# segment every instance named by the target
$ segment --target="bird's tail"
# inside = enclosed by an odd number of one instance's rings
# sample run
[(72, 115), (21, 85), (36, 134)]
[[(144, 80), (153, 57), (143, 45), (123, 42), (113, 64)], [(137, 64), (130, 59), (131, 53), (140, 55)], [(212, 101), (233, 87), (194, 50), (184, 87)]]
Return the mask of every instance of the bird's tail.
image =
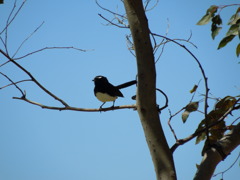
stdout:
[(131, 81), (121, 84), (117, 86), (116, 87), (116, 88), (121, 89), (131, 86), (138, 83), (136, 82), (138, 81), (134, 80), (132, 81)]

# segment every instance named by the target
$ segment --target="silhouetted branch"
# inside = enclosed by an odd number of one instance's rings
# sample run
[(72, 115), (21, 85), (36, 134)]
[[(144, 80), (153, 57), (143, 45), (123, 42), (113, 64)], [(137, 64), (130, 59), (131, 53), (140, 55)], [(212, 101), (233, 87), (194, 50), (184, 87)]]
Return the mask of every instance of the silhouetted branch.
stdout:
[(60, 102), (65, 106), (68, 106), (68, 104), (61, 99), (59, 98), (48, 90), (34, 78), (32, 74), (28, 71), (15, 61), (9, 57), (9, 55), (4, 52), (0, 49), (0, 53), (4, 55), (7, 59), (15, 65), (29, 76), (34, 83), (49, 95), (55, 99), (56, 100)]
[(153, 1), (151, 0), (146, 0), (145, 3), (145, 4), (144, 8), (145, 12), (150, 11), (156, 7), (158, 5), (159, 1), (160, 0), (156, 0), (155, 4), (150, 8), (148, 9), (149, 4)]
[[(125, 16), (118, 13), (112, 11), (108, 9), (103, 7), (104, 6), (101, 6), (97, 0), (95, 0), (96, 4), (102, 9), (105, 11), (106, 11), (114, 16), (113, 20), (110, 20), (106, 18), (100, 14), (98, 14), (99, 16), (110, 24), (116, 26), (120, 28), (129, 28), (129, 25), (127, 25), (123, 22), (127, 19)], [(118, 25), (119, 24), (112, 22), (115, 20), (117, 20), (118, 23), (123, 25), (124, 26)]]
[(135, 110), (137, 109), (136, 105), (129, 105), (117, 106), (105, 108), (100, 108), (102, 109), (96, 108), (98, 109), (94, 108), (93, 109), (91, 108), (82, 108), (67, 106), (63, 107), (49, 106), (36, 102), (30, 100), (25, 97), (13, 97), (13, 99), (23, 100), (24, 101), (29, 103), (40, 107), (44, 109), (55, 110), (63, 111), (66, 110), (78, 111), (87, 112), (102, 112), (115, 110), (122, 109), (131, 109)]
[(231, 169), (236, 163), (238, 160), (240, 156), (240, 152), (234, 162), (230, 165), (230, 167), (223, 171), (215, 174), (212, 176), (214, 177), (218, 176), (220, 173), (222, 176), (221, 180), (222, 179), (225, 179), (223, 178), (224, 174), (225, 173)]
[(13, 59), (15, 56), (24, 44), (30, 37), (31, 39), (31, 35), (32, 36), (41, 28), (44, 23), (43, 21), (29, 36), (22, 42), (12, 57)]
[[(27, 80), (23, 80), (19, 81), (6, 85), (2, 87), (0, 87), (0, 90), (12, 85), (16, 85), (16, 84), (28, 81), (33, 81), (30, 79), (25, 79)], [(2, 74), (1, 71), (0, 73)]]
[(10, 19), (16, 7), (16, 0), (15, 0), (14, 5), (9, 15), (6, 26), (5, 27), (0, 33), (0, 36), (6, 29), (7, 31), (7, 29), (16, 17), (24, 5), (27, 0), (24, 0), (20, 6), (17, 11), (13, 16), (12, 19)]
[[(205, 126), (208, 127), (208, 122), (207, 117), (208, 111), (207, 111), (209, 106), (208, 103), (208, 98), (209, 90), (210, 90), (208, 86), (208, 78), (207, 78), (204, 70), (200, 62), (196, 56), (188, 49), (185, 45), (181, 44), (175, 40), (172, 39), (158, 34), (153, 33), (151, 33), (155, 36), (167, 39), (167, 40), (172, 42), (176, 44), (186, 50), (194, 59), (197, 63), (199, 67), (201, 72), (204, 79), (205, 87), (205, 93), (204, 108), (205, 122)], [(206, 128), (207, 141), (209, 138), (208, 128)]]
[(124, 19), (126, 19), (126, 17), (125, 16), (112, 11), (106, 8), (105, 8), (99, 4), (97, 0), (95, 0), (96, 4), (102, 9), (105, 11), (110, 12), (108, 13), (115, 15), (113, 16), (118, 16)]
[[(13, 85), (21, 92), (23, 98), (24, 96), (25, 98), (25, 93), (16, 85), (17, 84), (13, 82), (8, 76), (1, 72), (0, 73), (0, 74), (7, 78), (12, 84)], [(3, 87), (1, 88), (0, 89), (5, 88)]]
[[(234, 105), (226, 111), (224, 115), (222, 116), (217, 120), (213, 123), (208, 125), (208, 126), (200, 130), (194, 132), (194, 133), (187, 137), (183, 139), (177, 139), (176, 137), (176, 142), (171, 148), (172, 153), (181, 145), (182, 145), (188, 142), (199, 135), (200, 134), (206, 131), (210, 128), (222, 122), (228, 115), (232, 113), (232, 111), (236, 109), (236, 105), (237, 105), (239, 101), (240, 103), (240, 98), (238, 99), (237, 99)], [(180, 112), (179, 110), (178, 114)]]
[[(100, 14), (98, 14), (101, 18), (108, 22), (112, 25), (116, 26), (120, 28), (129, 28), (129, 27), (125, 25), (123, 26), (117, 25), (119, 24), (114, 23), (106, 18)], [(122, 22), (121, 24), (123, 24)]]
[(171, 123), (172, 118), (178, 114), (183, 110), (184, 110), (185, 107), (184, 107), (181, 109), (173, 115), (172, 116), (170, 109), (169, 111), (170, 117), (168, 121), (168, 125), (170, 128), (170, 129), (173, 134), (176, 141), (177, 143), (178, 141), (178, 139), (176, 134), (173, 128), (172, 127), (170, 121)]
[(20, 57), (16, 58), (13, 59), (16, 60), (22, 59), (26, 57), (34, 54), (37, 53), (41, 52), (45, 50), (56, 49), (72, 49), (84, 52), (88, 51), (89, 50), (85, 50), (71, 46), (72, 47), (47, 47), (39, 49), (35, 51), (29, 53)]

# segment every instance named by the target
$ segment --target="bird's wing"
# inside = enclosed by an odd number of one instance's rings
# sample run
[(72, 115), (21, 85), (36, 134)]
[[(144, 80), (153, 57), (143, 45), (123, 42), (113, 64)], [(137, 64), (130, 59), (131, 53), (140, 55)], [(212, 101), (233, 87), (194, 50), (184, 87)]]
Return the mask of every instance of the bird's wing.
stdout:
[(108, 86), (109, 87), (106, 87), (108, 91), (107, 92), (112, 96), (124, 97), (120, 90), (116, 87), (109, 83)]

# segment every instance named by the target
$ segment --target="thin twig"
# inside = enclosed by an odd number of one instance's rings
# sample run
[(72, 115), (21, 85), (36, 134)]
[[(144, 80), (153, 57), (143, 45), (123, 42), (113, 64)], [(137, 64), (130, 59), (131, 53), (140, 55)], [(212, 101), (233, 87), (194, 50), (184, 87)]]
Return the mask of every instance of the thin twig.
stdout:
[(34, 83), (44, 91), (56, 100), (60, 102), (65, 106), (68, 107), (66, 106), (70, 106), (67, 103), (52, 93), (48, 90), (33, 77), (33, 75), (24, 68), (14, 60), (10, 57), (4, 52), (0, 49), (0, 53), (2, 54), (15, 65), (29, 76)]
[[(134, 45), (130, 39), (131, 33), (130, 35), (126, 35), (126, 41), (127, 47), (130, 53), (135, 57), (137, 56), (132, 52), (134, 49)], [(128, 44), (129, 44), (129, 45), (128, 46)]]
[(3, 66), (10, 62), (9, 60), (0, 65), (1, 68)]
[(13, 85), (21, 92), (22, 96), (23, 99), (25, 97), (25, 93), (16, 85), (17, 84), (13, 82), (8, 76), (1, 72), (0, 73), (0, 74), (7, 78), (12, 84)]
[(116, 15), (124, 19), (126, 19), (126, 17), (125, 16), (114, 12), (106, 8), (105, 8), (99, 4), (97, 0), (95, 0), (96, 4), (102, 9), (105, 11), (106, 11), (114, 15), (115, 17)]
[[(24, 5), (27, 0), (24, 0), (20, 6), (17, 11), (14, 15), (12, 19), (10, 21), (10, 16), (11, 16), (15, 8), (15, 7), (13, 9), (9, 16), (9, 19), (7, 24), (4, 29), (0, 32), (0, 36), (6, 29), (7, 31), (7, 29), (16, 17)], [(15, 1), (14, 6), (17, 6), (16, 5), (16, 0)]]
[(172, 127), (170, 121), (171, 123), (172, 118), (178, 114), (183, 110), (186, 108), (184, 107), (181, 109), (173, 115), (172, 116), (170, 109), (169, 111), (170, 117), (168, 121), (168, 125), (170, 128), (170, 129), (172, 132), (176, 141), (178, 142), (178, 139), (176, 134), (173, 128)]
[(173, 42), (181, 47), (187, 51), (194, 59), (197, 63), (199, 67), (201, 72), (204, 79), (205, 87), (205, 95), (204, 108), (205, 124), (206, 128), (207, 140), (209, 139), (208, 124), (207, 113), (208, 115), (208, 94), (210, 89), (208, 87), (208, 80), (207, 82), (208, 78), (206, 76), (205, 72), (200, 62), (196, 56), (185, 46), (182, 44), (181, 44), (175, 40), (172, 39), (158, 34), (152, 33), (153, 35), (163, 38), (167, 39), (169, 41)]
[(84, 52), (89, 51), (91, 50), (85, 50), (74, 47), (70, 46), (72, 47), (47, 47), (39, 49), (35, 51), (29, 53), (20, 57), (15, 58), (12, 60), (17, 60), (22, 59), (28, 56), (32, 55), (36, 53), (38, 53), (45, 50), (56, 49), (72, 49)]
[[(121, 26), (115, 23), (114, 23), (106, 18), (100, 14), (97, 14), (106, 21), (113, 25), (118, 27), (121, 28), (130, 28), (127, 26)], [(122, 23), (121, 22), (121, 24), (122, 24)]]
[[(192, 102), (195, 96), (196, 92), (196, 89), (193, 93), (192, 97), (190, 101), (190, 104)], [(197, 85), (198, 88), (201, 81), (201, 79), (200, 79)]]
[(32, 37), (42, 26), (44, 24), (44, 20), (29, 36), (22, 42), (12, 57), (13, 59), (19, 51), (26, 41)]
[(240, 151), (237, 157), (234, 162), (229, 166), (231, 167), (229, 167), (225, 170), (221, 172), (214, 174), (213, 177), (215, 177), (219, 175), (220, 174), (222, 174), (222, 180), (223, 178), (224, 173), (225, 173), (229, 170), (235, 165), (238, 160), (240, 156)]
[(145, 12), (151, 11), (153, 9), (158, 5), (159, 1), (160, 0), (156, 0), (156, 2), (151, 8), (147, 9), (149, 5), (152, 0), (147, 0), (146, 3), (145, 7), (144, 8)]
[(199, 135), (200, 134), (207, 131), (205, 130), (208, 129), (222, 122), (228, 115), (232, 113), (233, 109), (234, 111), (236, 107), (235, 106), (240, 100), (239, 98), (235, 103), (236, 104), (232, 106), (234, 107), (229, 108), (224, 114), (223, 116), (222, 116), (217, 120), (213, 123), (208, 125), (208, 127), (204, 127), (203, 129), (196, 131), (194, 133), (187, 137), (182, 139), (178, 139), (176, 143), (171, 147), (171, 152), (173, 153), (179, 146), (184, 144), (188, 142)]
[(234, 123), (240, 119), (240, 117), (237, 117), (230, 125), (232, 126)]
[(0, 90), (10, 86), (12, 85), (16, 85), (16, 84), (28, 81), (33, 81), (30, 79), (25, 79), (27, 80), (23, 80), (19, 81), (6, 85), (2, 87), (0, 87)]

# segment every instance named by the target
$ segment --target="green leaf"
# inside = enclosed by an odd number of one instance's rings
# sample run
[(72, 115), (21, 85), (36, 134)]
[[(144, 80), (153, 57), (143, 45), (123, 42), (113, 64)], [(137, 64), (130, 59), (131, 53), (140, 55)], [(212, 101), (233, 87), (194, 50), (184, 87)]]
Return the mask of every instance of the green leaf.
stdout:
[(197, 25), (204, 25), (208, 23), (209, 23), (209, 22), (217, 11), (218, 7), (219, 6), (212, 5), (212, 7), (211, 5), (209, 9), (208, 7), (206, 14), (198, 21)]
[(227, 96), (225, 97), (218, 102), (217, 102), (215, 106), (215, 110), (217, 110), (223, 114), (228, 110), (233, 107), (233, 106), (236, 102), (236, 98), (232, 96)]
[(189, 116), (190, 112), (188, 111), (184, 111), (182, 114), (182, 120), (184, 124)]
[(207, 14), (212, 14), (212, 15), (217, 12), (218, 6), (214, 5), (213, 5), (209, 7), (207, 11)]
[(239, 43), (236, 49), (236, 54), (238, 58), (240, 54), (240, 45)]
[(197, 25), (204, 25), (209, 23), (212, 17), (212, 15), (210, 14), (206, 14), (198, 21)]
[(212, 27), (212, 32), (211, 34), (213, 41), (215, 38), (219, 33), (222, 28), (223, 27), (216, 27), (214, 30)]
[(236, 12), (237, 13), (233, 14), (228, 23), (228, 25), (232, 25), (237, 23), (236, 22), (240, 19), (239, 13), (240, 11), (240, 7), (239, 7)]
[(197, 136), (195, 144), (197, 144), (202, 141), (205, 140), (206, 136), (206, 133), (204, 132), (202, 133), (201, 134)]
[(226, 35), (227, 36), (234, 35), (238, 35), (239, 25), (237, 24), (233, 24), (229, 29)]
[(190, 113), (196, 111), (198, 109), (199, 103), (200, 102), (190, 102), (185, 108), (185, 110), (182, 114), (182, 120), (184, 124), (188, 118)]
[(217, 15), (212, 18), (212, 22), (215, 24), (220, 25), (222, 24), (222, 20), (220, 16), (221, 15)]
[(198, 85), (194, 85), (194, 86), (190, 91), (190, 93), (192, 93), (196, 91), (198, 87)]
[(197, 110), (199, 106), (199, 102), (198, 101), (196, 102), (192, 102), (187, 105), (185, 109), (186, 109), (186, 111), (192, 112), (197, 111)]
[(219, 44), (218, 49), (219, 49), (227, 45), (235, 36), (236, 35), (232, 35), (228, 36), (222, 39), (220, 43)]

